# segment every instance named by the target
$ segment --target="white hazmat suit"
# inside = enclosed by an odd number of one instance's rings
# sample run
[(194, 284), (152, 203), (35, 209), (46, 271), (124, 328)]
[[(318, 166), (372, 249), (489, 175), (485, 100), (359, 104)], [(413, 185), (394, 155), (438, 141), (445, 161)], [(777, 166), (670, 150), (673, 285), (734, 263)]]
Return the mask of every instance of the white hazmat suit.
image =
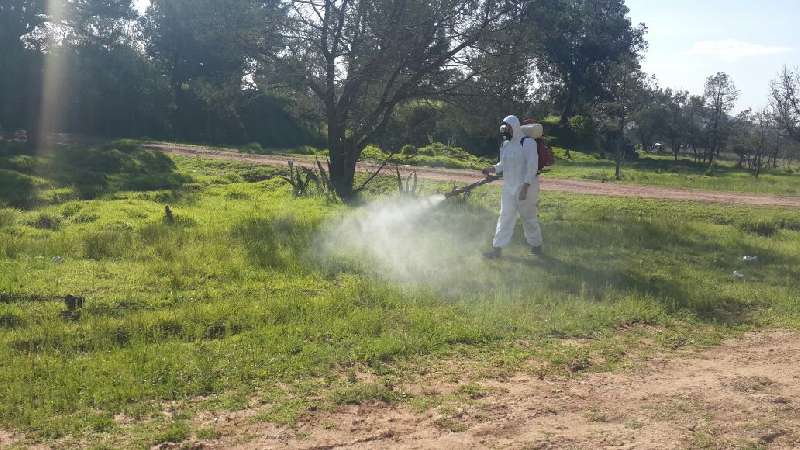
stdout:
[[(512, 115), (505, 118), (504, 122), (511, 126), (513, 131), (513, 138), (509, 141), (505, 141), (500, 151), (500, 161), (495, 167), (496, 173), (503, 176), (504, 182), (501, 198), (501, 209), (493, 245), (497, 249), (504, 248), (510, 244), (518, 216), (522, 218), (525, 238), (531, 247), (541, 247), (543, 240), (538, 217), (539, 183), (537, 175), (538, 169), (538, 154), (536, 141), (531, 138), (521, 139), (525, 137), (519, 119)], [(526, 183), (530, 185), (526, 199), (521, 201), (519, 197), (522, 186)]]

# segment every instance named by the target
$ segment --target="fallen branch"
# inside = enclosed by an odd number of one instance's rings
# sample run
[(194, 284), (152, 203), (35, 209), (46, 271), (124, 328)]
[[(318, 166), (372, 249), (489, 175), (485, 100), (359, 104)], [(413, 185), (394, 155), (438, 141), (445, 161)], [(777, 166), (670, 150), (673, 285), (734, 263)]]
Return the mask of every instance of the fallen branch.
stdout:
[(379, 175), (382, 170), (390, 163), (397, 152), (393, 151), (381, 164), (376, 171), (369, 176), (358, 188), (354, 189), (354, 192), (357, 193), (363, 191), (370, 182)]

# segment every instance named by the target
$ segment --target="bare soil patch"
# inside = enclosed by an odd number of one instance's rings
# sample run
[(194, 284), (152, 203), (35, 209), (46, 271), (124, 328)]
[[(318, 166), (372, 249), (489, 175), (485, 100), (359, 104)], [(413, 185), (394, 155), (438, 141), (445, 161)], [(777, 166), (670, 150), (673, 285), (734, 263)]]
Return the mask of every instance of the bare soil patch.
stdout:
[[(800, 447), (800, 336), (785, 330), (749, 334), (711, 349), (667, 358), (654, 358), (636, 369), (618, 373), (588, 374), (575, 379), (543, 380), (530, 373), (519, 373), (505, 379), (485, 380), (468, 388), (473, 395), (456, 407), (436, 407), (420, 412), (407, 405), (390, 405), (379, 403), (342, 407), (333, 412), (314, 412), (292, 427), (254, 423), (251, 410), (215, 419), (221, 438), (212, 441), (194, 444), (207, 448), (263, 449), (268, 448), (335, 449), (395, 448), (406, 449), (478, 448), (577, 449), (619, 448), (625, 449), (746, 448), (792, 449)], [(433, 376), (425, 385), (415, 387), (430, 392), (463, 391), (465, 386), (439, 379)]]

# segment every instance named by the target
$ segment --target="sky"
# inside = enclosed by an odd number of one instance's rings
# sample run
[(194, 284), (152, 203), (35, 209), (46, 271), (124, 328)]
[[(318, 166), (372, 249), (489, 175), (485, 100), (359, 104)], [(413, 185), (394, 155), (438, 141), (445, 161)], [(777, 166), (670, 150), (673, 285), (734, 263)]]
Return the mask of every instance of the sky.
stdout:
[(720, 71), (728, 73), (741, 92), (737, 110), (749, 108), (760, 109), (767, 105), (770, 82), (784, 66), (800, 66), (800, 0), (626, 0), (633, 23), (645, 22), (649, 29), (647, 36), (649, 47), (642, 67), (646, 72), (656, 75), (661, 86), (687, 90), (694, 94), (702, 94), (705, 78)]
[[(800, 10), (800, 0), (626, 0), (633, 23), (646, 23), (649, 29), (647, 37), (649, 47), (643, 65), (645, 71), (656, 76), (661, 86), (687, 90), (694, 94), (701, 94), (707, 77), (721, 71), (729, 74), (741, 92), (737, 110), (749, 108), (760, 109), (767, 105), (770, 83), (785, 64), (791, 67), (800, 66)], [(143, 12), (150, 0), (135, 0), (137, 8)]]

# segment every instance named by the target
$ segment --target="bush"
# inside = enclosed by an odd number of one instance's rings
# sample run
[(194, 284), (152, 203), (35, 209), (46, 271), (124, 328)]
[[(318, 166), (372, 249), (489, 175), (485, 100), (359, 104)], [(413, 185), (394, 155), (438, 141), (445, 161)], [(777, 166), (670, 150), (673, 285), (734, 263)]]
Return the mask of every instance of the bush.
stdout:
[(29, 155), (15, 155), (7, 157), (0, 158), (0, 168), (11, 170), (30, 175), (34, 173), (39, 162), (37, 158)]
[(133, 153), (142, 149), (141, 144), (136, 141), (128, 139), (120, 139), (107, 144), (104, 148), (108, 150), (115, 149), (123, 153), (129, 154)]
[(434, 143), (418, 149), (414, 158), (407, 161), (412, 164), (436, 167), (463, 168), (480, 169), (492, 163), (488, 160), (474, 155), (459, 147), (450, 146), (440, 143)]
[(252, 142), (247, 144), (242, 147), (242, 151), (246, 153), (253, 154), (261, 154), (265, 153), (263, 148), (260, 143), (256, 142)]
[(406, 144), (408, 145), (403, 146), (401, 150), (401, 154), (405, 156), (412, 156), (417, 155), (418, 151), (418, 150), (415, 146)]
[(369, 146), (365, 147), (361, 154), (361, 159), (379, 160), (383, 160), (386, 158), (387, 154), (382, 151), (379, 147), (371, 145), (367, 145)]
[(61, 223), (61, 219), (58, 217), (51, 214), (45, 213), (41, 213), (34, 219), (27, 222), (28, 225), (38, 229), (56, 230), (60, 227)]
[(569, 118), (569, 129), (580, 142), (588, 142), (593, 139), (597, 131), (596, 123), (589, 117), (578, 115)]
[(37, 200), (37, 183), (33, 177), (14, 171), (0, 169), (0, 208), (4, 205), (19, 208), (25, 208), (33, 206)]

